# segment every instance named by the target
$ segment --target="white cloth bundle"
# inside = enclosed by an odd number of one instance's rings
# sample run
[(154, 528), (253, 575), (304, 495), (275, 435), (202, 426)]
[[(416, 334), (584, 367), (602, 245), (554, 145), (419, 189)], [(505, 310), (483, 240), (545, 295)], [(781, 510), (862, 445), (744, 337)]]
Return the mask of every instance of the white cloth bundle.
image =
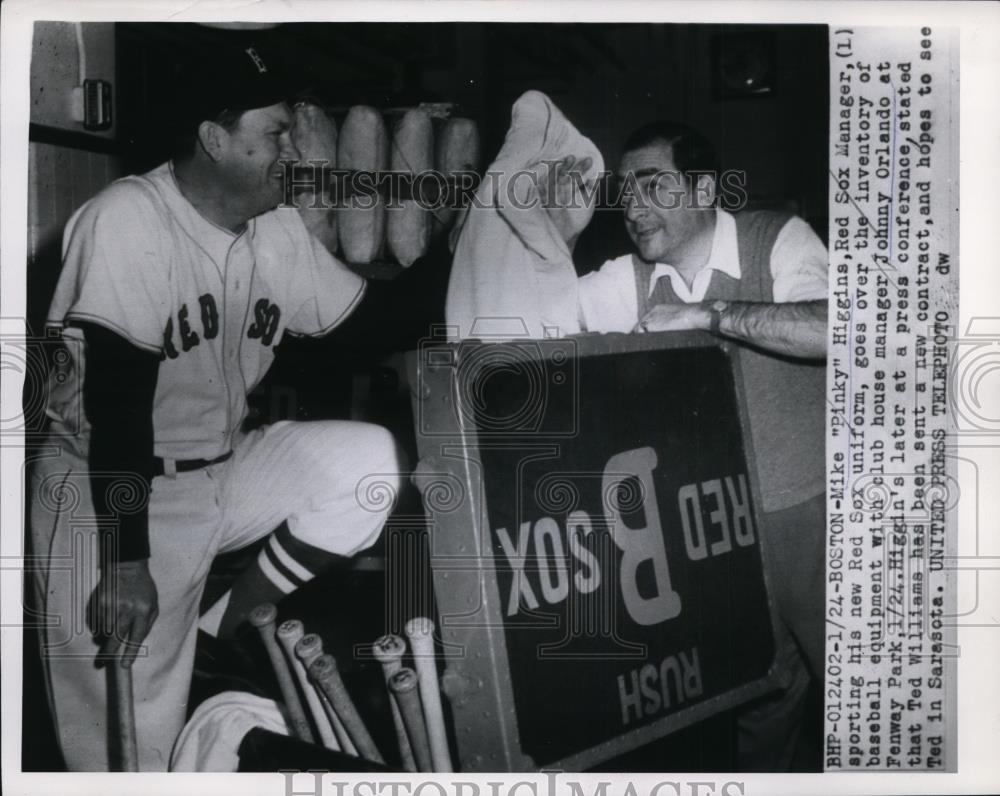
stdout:
[(239, 764), (238, 749), (245, 735), (255, 727), (262, 727), (268, 730), (286, 735), (292, 734), (280, 709), (274, 701), (239, 691), (226, 691), (209, 698), (196, 709), (175, 743), (171, 757), (170, 770), (189, 772), (236, 772)]
[[(446, 305), (446, 318), (450, 340), (479, 337), (491, 340), (560, 336), (580, 332), (577, 305), (577, 278), (568, 245), (539, 201), (538, 181), (548, 178), (549, 164), (571, 155), (578, 162), (590, 157), (590, 167), (580, 176), (589, 187), (603, 170), (603, 159), (594, 144), (574, 127), (544, 93), (529, 90), (513, 106), (511, 123), (502, 148), (477, 190), (474, 204), (467, 212), (457, 239)], [(562, 213), (571, 222), (572, 234), (578, 234), (590, 221), (594, 206), (577, 193), (577, 209)]]

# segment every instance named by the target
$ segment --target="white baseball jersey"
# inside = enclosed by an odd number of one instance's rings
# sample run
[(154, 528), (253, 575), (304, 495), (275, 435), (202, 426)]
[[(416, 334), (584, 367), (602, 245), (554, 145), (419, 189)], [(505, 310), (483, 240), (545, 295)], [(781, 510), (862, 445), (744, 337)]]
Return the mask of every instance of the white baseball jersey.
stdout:
[[(307, 231), (295, 208), (279, 208), (253, 218), (239, 235), (206, 220), (181, 194), (169, 162), (145, 174), (118, 180), (79, 209), (67, 224), (63, 248), (63, 268), (47, 323), (63, 328), (65, 336), (81, 337), (72, 321), (89, 321), (109, 328), (140, 348), (161, 355), (153, 412), (155, 456), (171, 459), (213, 458), (228, 452), (247, 411), (246, 395), (265, 376), (284, 331), (304, 335), (325, 334), (349, 315), (364, 293), (365, 281), (333, 257)], [(49, 410), (58, 430), (87, 435), (86, 420), (82, 411), (83, 345), (70, 346), (74, 374), (59, 373), (52, 383)]]
[[(281, 523), (303, 545), (338, 556), (350, 556), (376, 541), (392, 502), (377, 507), (358, 499), (358, 488), (371, 473), (397, 490), (400, 465), (391, 435), (381, 427), (348, 421), (281, 422), (244, 434), (238, 432), (246, 411), (246, 394), (266, 373), (283, 333), (320, 334), (334, 327), (350, 313), (363, 294), (364, 281), (336, 260), (307, 231), (295, 208), (277, 209), (252, 219), (240, 235), (221, 228), (202, 217), (182, 195), (167, 164), (147, 174), (116, 181), (80, 209), (69, 222), (64, 239), (64, 266), (48, 320), (71, 339), (83, 338), (75, 322), (89, 321), (110, 328), (139, 348), (161, 355), (153, 408), (154, 455), (174, 460), (214, 458), (234, 450), (224, 463), (155, 478), (148, 504), (149, 573), (157, 587), (159, 613), (134, 667), (135, 716), (141, 770), (166, 770), (172, 745), (184, 724), (197, 638), (199, 605), (213, 557), (270, 535)], [(53, 620), (44, 627), (43, 657), (55, 727), (69, 770), (107, 770), (110, 763), (106, 675), (92, 663), (98, 648), (86, 622), (86, 599), (100, 578), (97, 556), (81, 556), (79, 550), (97, 549), (99, 536), (87, 471), (89, 432), (81, 406), (85, 345), (71, 345), (68, 371), (53, 373), (51, 445), (59, 455), (45, 457), (33, 470), (32, 538), (36, 550), (49, 553), (49, 566), (36, 577), (37, 602)], [(257, 556), (261, 572), (284, 593), (314, 573), (272, 538)], [(60, 568), (67, 559), (78, 563), (69, 577)], [(285, 570), (259, 563), (275, 555)]]

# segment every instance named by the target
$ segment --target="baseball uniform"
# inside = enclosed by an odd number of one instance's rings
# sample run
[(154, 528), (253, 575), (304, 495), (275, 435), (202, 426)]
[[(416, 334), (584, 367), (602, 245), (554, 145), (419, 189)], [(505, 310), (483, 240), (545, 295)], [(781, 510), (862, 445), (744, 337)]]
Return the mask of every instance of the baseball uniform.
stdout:
[[(52, 377), (49, 411), (52, 420), (51, 453), (35, 466), (32, 531), (35, 554), (48, 560), (36, 583), (48, 620), (42, 641), (51, 705), (64, 756), (70, 770), (104, 770), (109, 766), (106, 670), (94, 667), (97, 645), (85, 623), (85, 605), (98, 579), (98, 531), (88, 469), (89, 427), (83, 390), (88, 355), (79, 323), (108, 329), (138, 349), (160, 357), (152, 408), (153, 450), (157, 462), (148, 502), (148, 565), (158, 593), (159, 614), (134, 665), (136, 721), (141, 770), (164, 770), (184, 719), (193, 663), (200, 596), (214, 556), (272, 534), (257, 563), (285, 593), (313, 575), (290, 551), (297, 545), (347, 557), (375, 542), (392, 503), (384, 497), (398, 488), (399, 461), (392, 436), (381, 427), (351, 422), (278, 423), (246, 434), (240, 429), (247, 412), (247, 395), (267, 372), (283, 334), (323, 335), (349, 315), (364, 294), (364, 281), (332, 257), (306, 230), (296, 210), (282, 207), (251, 218), (238, 234), (218, 226), (200, 214), (182, 194), (169, 162), (148, 173), (116, 181), (74, 214), (64, 234), (64, 266), (50, 310), (49, 324), (62, 329), (71, 357)], [(123, 529), (145, 499), (143, 483), (125, 472), (104, 497)], [(125, 533), (118, 546), (142, 558), (143, 546)]]

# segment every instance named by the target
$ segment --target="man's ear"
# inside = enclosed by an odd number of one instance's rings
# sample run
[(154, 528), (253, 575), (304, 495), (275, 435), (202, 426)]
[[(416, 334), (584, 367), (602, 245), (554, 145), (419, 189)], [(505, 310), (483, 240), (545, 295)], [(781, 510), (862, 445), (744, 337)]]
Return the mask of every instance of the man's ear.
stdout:
[(714, 206), (716, 197), (716, 179), (714, 174), (702, 173), (696, 176), (695, 181), (695, 203), (697, 208), (708, 208)]
[(198, 136), (199, 146), (213, 162), (219, 162), (224, 152), (228, 137), (228, 132), (220, 125), (215, 122), (205, 120), (198, 126)]

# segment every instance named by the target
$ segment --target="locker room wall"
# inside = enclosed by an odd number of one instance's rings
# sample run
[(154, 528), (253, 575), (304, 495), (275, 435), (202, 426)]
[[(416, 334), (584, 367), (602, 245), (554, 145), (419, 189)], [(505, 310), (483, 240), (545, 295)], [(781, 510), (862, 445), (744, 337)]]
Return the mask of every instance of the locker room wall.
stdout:
[[(82, 124), (73, 120), (71, 110), (71, 90), (85, 78), (104, 79), (112, 83), (112, 101), (116, 100), (114, 23), (82, 23), (81, 31), (85, 49), (85, 71), (81, 76), (78, 40), (73, 22), (37, 22), (33, 31), (30, 88), (26, 274), (26, 301), (24, 309), (29, 334), (40, 335), (61, 266), (61, 240), (63, 228), (74, 211), (106, 185), (125, 173), (121, 158), (114, 151), (118, 131), (115, 123), (109, 130), (84, 133)], [(23, 744), (22, 764), (25, 770), (59, 770), (64, 766), (55, 745), (54, 732), (46, 708), (34, 628), (29, 625), (24, 634), (23, 662), (25, 706), (21, 736), (31, 742)], [(25, 377), (26, 391), (45, 379)], [(34, 396), (25, 393), (25, 405), (38, 406)], [(41, 361), (33, 358), (28, 368), (43, 368)]]
[[(794, 201), (809, 220), (826, 218), (828, 88), (827, 37), (826, 26), (664, 25), (505, 25), (476, 30), (482, 26), (458, 26), (455, 69), (426, 69), (421, 77), (426, 88), (436, 95), (454, 98), (476, 110), (483, 123), (486, 153), (496, 152), (508, 127), (511, 103), (524, 91), (533, 87), (547, 92), (577, 127), (592, 139), (604, 155), (608, 169), (617, 166), (624, 140), (633, 129), (656, 118), (671, 118), (697, 126), (719, 147), (723, 167), (747, 170), (750, 193), (762, 199)], [(773, 91), (765, 95), (725, 100), (717, 97), (713, 85), (713, 48), (721, 38), (753, 33), (769, 35), (773, 60)]]
[[(61, 262), (60, 252), (63, 227), (75, 210), (110, 182), (124, 174), (121, 158), (112, 152), (118, 131), (115, 122), (107, 131), (83, 131), (82, 124), (73, 120), (71, 112), (71, 90), (85, 78), (111, 81), (113, 104), (115, 100), (115, 23), (82, 23), (81, 30), (85, 51), (85, 73), (81, 75), (78, 42), (74, 23), (64, 22), (37, 22), (33, 33), (30, 72), (30, 121), (33, 127), (29, 147), (28, 185), (27, 318), (30, 331), (40, 335)], [(117, 114), (113, 109), (112, 119), (117, 121)]]
[[(82, 131), (82, 124), (73, 121), (70, 110), (72, 87), (82, 84), (83, 79), (100, 79), (115, 83), (115, 22), (89, 22), (81, 23), (42, 21), (35, 23), (32, 41), (32, 57), (30, 69), (31, 105), (30, 120), (34, 123), (69, 130)], [(108, 130), (88, 132), (100, 138), (113, 139), (118, 134), (114, 122), (118, 115), (112, 113), (113, 124)], [(84, 46), (83, 61), (85, 72), (80, 74), (81, 61), (76, 29), (78, 23)], [(112, 101), (116, 98), (113, 90)]]

